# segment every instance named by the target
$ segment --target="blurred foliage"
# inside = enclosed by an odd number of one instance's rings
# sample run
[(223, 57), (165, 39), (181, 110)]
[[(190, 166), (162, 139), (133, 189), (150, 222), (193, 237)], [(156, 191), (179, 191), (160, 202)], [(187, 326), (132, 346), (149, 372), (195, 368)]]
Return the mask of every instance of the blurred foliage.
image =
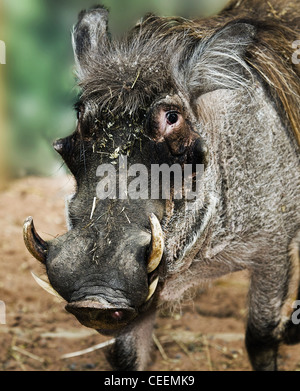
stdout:
[[(5, 68), (6, 129), (9, 142), (8, 165), (13, 176), (33, 174), (38, 175), (53, 175), (63, 172), (61, 161), (52, 148), (52, 142), (57, 138), (64, 137), (73, 131), (75, 124), (75, 116), (72, 106), (76, 99), (77, 91), (74, 83), (72, 49), (71, 45), (70, 32), (80, 10), (93, 6), (98, 1), (90, 0), (3, 0), (3, 13), (0, 20), (5, 25), (0, 39), (6, 42), (6, 65), (0, 65)], [(179, 15), (186, 17), (196, 17), (202, 15), (208, 15), (218, 10), (225, 4), (226, 0), (104, 0), (100, 1), (110, 9), (110, 28), (113, 35), (118, 35), (134, 25), (147, 11), (166, 16)]]

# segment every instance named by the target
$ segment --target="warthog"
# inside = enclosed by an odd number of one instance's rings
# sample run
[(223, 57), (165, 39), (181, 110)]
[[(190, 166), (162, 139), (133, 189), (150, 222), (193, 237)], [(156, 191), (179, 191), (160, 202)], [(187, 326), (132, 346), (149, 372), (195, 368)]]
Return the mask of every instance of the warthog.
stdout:
[[(68, 201), (68, 233), (46, 242), (36, 233), (31, 216), (24, 223), (24, 237), (27, 248), (45, 266), (51, 288), (67, 302), (66, 309), (84, 325), (93, 328), (106, 335), (115, 335), (115, 342), (107, 351), (107, 357), (113, 368), (121, 370), (143, 370), (147, 365), (156, 313), (161, 303), (177, 301), (190, 289), (205, 281), (245, 269), (250, 271), (249, 309), (246, 337), (246, 347), (254, 370), (275, 370), (278, 347), (282, 343), (297, 343), (300, 339), (300, 327), (292, 316), (299, 286), (300, 204), (299, 148), (300, 134), (300, 68), (293, 60), (293, 42), (300, 37), (298, 1), (233, 0), (218, 16), (197, 20), (163, 17), (147, 14), (124, 38), (112, 38), (108, 32), (108, 12), (102, 5), (82, 12), (72, 34), (78, 83), (82, 90), (76, 107), (78, 122), (73, 134), (54, 143), (54, 148), (63, 158), (76, 180), (76, 191)], [(180, 167), (180, 172), (189, 167), (194, 197), (189, 197), (182, 191), (185, 181), (178, 187), (178, 170), (169, 176), (170, 196), (150, 196), (151, 168), (158, 167)], [(120, 168), (124, 162), (135, 177), (124, 190), (124, 170)], [(159, 181), (159, 190), (163, 188), (165, 181)], [(202, 175), (197, 175), (200, 165), (203, 169)]]

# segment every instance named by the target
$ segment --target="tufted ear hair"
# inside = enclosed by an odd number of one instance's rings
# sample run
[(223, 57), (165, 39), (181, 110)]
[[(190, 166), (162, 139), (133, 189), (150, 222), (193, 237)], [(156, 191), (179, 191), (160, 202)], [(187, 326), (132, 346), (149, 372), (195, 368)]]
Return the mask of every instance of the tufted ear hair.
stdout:
[(109, 36), (108, 31), (108, 10), (102, 6), (97, 6), (88, 10), (81, 11), (78, 17), (78, 21), (73, 30), (72, 37), (72, 42), (77, 72), (79, 78), (85, 74), (85, 65), (89, 59), (95, 59), (107, 45)]
[(236, 22), (236, 21), (227, 25), (206, 40), (198, 43), (191, 56), (183, 76), (185, 85), (188, 91), (192, 96), (196, 97), (203, 93), (219, 89), (234, 89), (240, 87), (247, 87), (252, 77), (251, 71), (245, 60), (245, 55), (248, 47), (254, 40), (256, 29), (254, 25), (244, 22)]

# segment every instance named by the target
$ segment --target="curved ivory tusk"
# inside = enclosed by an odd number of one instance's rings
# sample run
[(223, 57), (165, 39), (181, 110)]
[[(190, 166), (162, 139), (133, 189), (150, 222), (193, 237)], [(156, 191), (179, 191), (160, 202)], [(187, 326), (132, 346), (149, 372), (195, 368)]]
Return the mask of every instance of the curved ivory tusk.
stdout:
[(146, 302), (151, 298), (155, 291), (158, 283), (159, 277), (157, 276), (152, 282), (149, 286), (149, 290), (147, 298), (146, 297)]
[(42, 279), (35, 274), (36, 273), (31, 272), (32, 275), (35, 280), (39, 286), (40, 286), (47, 292), (51, 294), (64, 301), (63, 297), (51, 286), (49, 282)]
[(151, 227), (152, 239), (152, 245), (151, 252), (148, 259), (147, 272), (150, 273), (157, 268), (162, 258), (164, 246), (164, 241), (163, 234), (160, 223), (159, 222), (156, 216), (152, 213), (149, 218)]
[(34, 226), (33, 221), (33, 219), (30, 215), (25, 221), (23, 227), (23, 236), (25, 244), (29, 252), (38, 260), (42, 263), (45, 264), (48, 247), (47, 243), (42, 239), (40, 237), (37, 233)]

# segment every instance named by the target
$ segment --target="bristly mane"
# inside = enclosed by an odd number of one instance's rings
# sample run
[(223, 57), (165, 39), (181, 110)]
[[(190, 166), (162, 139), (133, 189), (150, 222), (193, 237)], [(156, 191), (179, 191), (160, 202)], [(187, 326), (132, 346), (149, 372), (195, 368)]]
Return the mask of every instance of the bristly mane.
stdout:
[[(292, 63), (293, 50), (292, 43), (300, 38), (300, 19), (297, 14), (299, 5), (298, 0), (233, 0), (220, 14), (213, 18), (196, 20), (188, 20), (181, 18), (162, 18), (151, 15), (146, 16), (122, 41), (112, 40), (104, 47), (96, 58), (86, 57), (84, 67), (86, 72), (84, 76), (78, 73), (79, 84), (82, 89), (83, 98), (92, 101), (99, 110), (104, 109), (116, 112), (126, 112), (131, 114), (149, 105), (155, 97), (164, 92), (170, 93), (177, 85), (174, 69), (175, 59), (180, 63), (192, 56), (195, 45), (211, 37), (221, 28), (229, 23), (235, 23), (245, 20), (256, 27), (256, 33), (254, 41), (250, 43), (244, 55), (244, 68), (250, 68), (259, 75), (269, 89), (280, 109), (290, 123), (297, 141), (300, 146), (300, 65)], [(237, 78), (225, 87), (231, 88), (238, 87), (243, 83), (243, 78)], [(224, 87), (220, 79), (220, 88)]]

